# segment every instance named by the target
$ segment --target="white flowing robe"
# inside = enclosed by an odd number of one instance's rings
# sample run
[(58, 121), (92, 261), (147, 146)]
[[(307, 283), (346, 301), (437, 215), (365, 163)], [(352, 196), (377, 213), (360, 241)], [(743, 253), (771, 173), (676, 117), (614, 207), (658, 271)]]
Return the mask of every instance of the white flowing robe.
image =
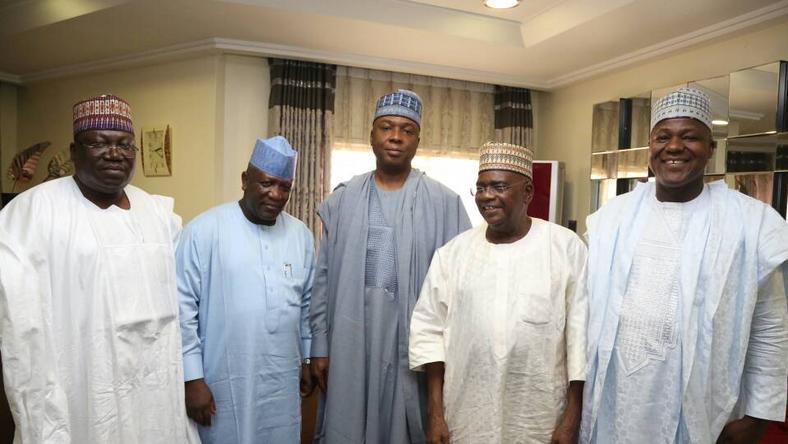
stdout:
[(126, 211), (115, 206), (102, 210), (83, 197), (72, 176), (44, 183), (18, 196), (0, 214), (0, 350), (2, 354), (4, 384), (16, 426), (15, 443), (167, 443), (200, 442), (185, 415), (184, 395), (173, 242), (180, 229), (180, 220), (172, 211), (172, 199), (150, 195), (130, 185), (125, 190), (132, 208)]
[(444, 411), (452, 443), (548, 443), (565, 406), (568, 381), (585, 379), (585, 338), (587, 315), (584, 282), (586, 247), (577, 235), (562, 227), (534, 218), (532, 227), (525, 237), (511, 244), (493, 244), (485, 239), (485, 224), (459, 235), (435, 254), (413, 314), (410, 338), (410, 367), (419, 371), (425, 363), (445, 362)]
[[(785, 271), (788, 254), (788, 224), (770, 207), (728, 187), (721, 181), (705, 185), (701, 201), (686, 224), (675, 279), (679, 289), (680, 325), (679, 350), (674, 359), (680, 359), (680, 380), (676, 391), (665, 389), (659, 396), (676, 396), (678, 402), (669, 402), (681, 410), (669, 413), (679, 418), (678, 430), (665, 430), (658, 436), (643, 430), (633, 430), (631, 442), (671, 442), (714, 443), (727, 422), (746, 415), (769, 420), (783, 421), (788, 377), (788, 312), (786, 308)], [(589, 370), (585, 390), (580, 442), (610, 442), (603, 429), (610, 429), (607, 424), (599, 424), (605, 391), (617, 389), (610, 370), (630, 276), (639, 245), (649, 221), (657, 216), (650, 202), (655, 194), (655, 184), (648, 183), (612, 200), (588, 219), (589, 256), (588, 276), (589, 302)], [(644, 396), (617, 400), (619, 409), (642, 409), (647, 403), (664, 417), (664, 406), (644, 391)]]

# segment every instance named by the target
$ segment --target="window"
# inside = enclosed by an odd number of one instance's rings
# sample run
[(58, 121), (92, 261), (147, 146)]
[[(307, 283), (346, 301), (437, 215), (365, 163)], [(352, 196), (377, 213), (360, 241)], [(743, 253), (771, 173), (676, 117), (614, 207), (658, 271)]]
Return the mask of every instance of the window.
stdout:
[[(425, 172), (428, 176), (442, 183), (459, 195), (464, 205), (473, 226), (480, 224), (483, 220), (476, 207), (473, 197), (470, 193), (470, 189), (475, 185), (478, 173), (478, 159), (467, 156), (441, 154), (428, 151), (417, 153), (412, 163), (413, 167)], [(375, 158), (371, 147), (358, 145), (333, 145), (331, 161), (331, 187), (332, 191), (339, 183), (349, 180), (353, 176), (373, 170), (375, 166)]]

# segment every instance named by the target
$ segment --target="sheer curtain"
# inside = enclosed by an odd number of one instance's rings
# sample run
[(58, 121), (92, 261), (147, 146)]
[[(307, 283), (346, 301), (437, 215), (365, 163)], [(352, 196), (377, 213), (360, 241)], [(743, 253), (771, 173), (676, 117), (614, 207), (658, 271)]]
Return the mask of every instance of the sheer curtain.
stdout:
[(494, 138), (493, 85), (400, 73), (340, 66), (337, 70), (336, 85), (336, 101), (334, 123), (334, 146), (339, 147), (368, 148), (372, 120), (376, 101), (381, 95), (401, 88), (415, 91), (422, 99), (424, 112), (421, 125), (421, 140), (418, 153), (423, 154), (469, 157), (475, 157), (479, 146)]
[(298, 152), (297, 167), (292, 189), (286, 211), (306, 224), (319, 240), (321, 227), (316, 208), (330, 190), (330, 150), (332, 138), (336, 66), (316, 63), (279, 59), (269, 59), (271, 74), (271, 92), (269, 100), (269, 135), (283, 135)]

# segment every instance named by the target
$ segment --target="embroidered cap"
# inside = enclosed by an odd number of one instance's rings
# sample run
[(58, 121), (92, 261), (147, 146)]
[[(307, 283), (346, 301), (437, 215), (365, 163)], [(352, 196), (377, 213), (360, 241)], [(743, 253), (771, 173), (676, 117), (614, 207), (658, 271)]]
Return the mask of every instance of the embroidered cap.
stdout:
[(650, 129), (653, 130), (656, 125), (661, 121), (666, 119), (683, 117), (696, 119), (712, 130), (712, 117), (709, 97), (703, 92), (695, 88), (683, 87), (657, 100), (652, 109), (651, 124)]
[(479, 173), (489, 170), (503, 170), (515, 172), (526, 176), (532, 179), (532, 169), (533, 153), (529, 148), (507, 143), (497, 142), (486, 142), (480, 149)]
[(383, 95), (377, 101), (375, 113), (373, 120), (383, 116), (398, 116), (405, 117), (413, 121), (420, 126), (422, 111), (422, 102), (419, 96), (413, 91), (403, 89), (399, 89), (398, 91)]
[(90, 130), (116, 130), (134, 134), (130, 106), (125, 100), (113, 95), (101, 95), (77, 103), (73, 107), (73, 131), (74, 135)]
[(274, 176), (281, 179), (290, 180), (294, 178), (297, 157), (297, 153), (283, 136), (275, 136), (268, 139), (257, 139), (249, 163), (253, 166), (269, 175)]

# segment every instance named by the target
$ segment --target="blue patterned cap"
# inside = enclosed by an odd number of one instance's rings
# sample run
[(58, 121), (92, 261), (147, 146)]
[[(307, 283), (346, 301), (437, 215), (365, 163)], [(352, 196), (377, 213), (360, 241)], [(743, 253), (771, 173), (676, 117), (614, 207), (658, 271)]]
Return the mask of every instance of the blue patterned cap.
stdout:
[(663, 120), (673, 118), (692, 118), (698, 120), (712, 130), (712, 119), (710, 101), (709, 97), (703, 92), (697, 89), (688, 87), (683, 87), (657, 100), (653, 107), (652, 112), (650, 129), (653, 130), (658, 123)]
[(413, 120), (416, 124), (420, 126), (422, 111), (422, 102), (419, 96), (413, 91), (403, 89), (399, 89), (398, 91), (383, 95), (377, 101), (375, 113), (373, 120), (383, 116), (400, 116)]
[(283, 136), (276, 136), (268, 139), (257, 139), (251, 158), (249, 162), (251, 165), (267, 174), (281, 179), (290, 180), (294, 178), (297, 157), (297, 153)]

